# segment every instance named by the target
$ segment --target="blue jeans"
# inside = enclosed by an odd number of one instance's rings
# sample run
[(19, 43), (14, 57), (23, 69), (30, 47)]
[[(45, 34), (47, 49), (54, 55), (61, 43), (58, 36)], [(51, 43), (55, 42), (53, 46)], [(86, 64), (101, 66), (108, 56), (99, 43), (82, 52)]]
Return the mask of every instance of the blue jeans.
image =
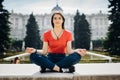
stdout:
[(33, 53), (30, 55), (30, 59), (31, 61), (39, 66), (41, 66), (43, 68), (48, 68), (52, 70), (56, 64), (58, 66), (61, 68), (68, 68), (77, 63), (80, 61), (81, 57), (78, 53), (75, 52), (67, 56), (64, 54), (49, 54), (46, 56), (42, 55), (38, 53)]

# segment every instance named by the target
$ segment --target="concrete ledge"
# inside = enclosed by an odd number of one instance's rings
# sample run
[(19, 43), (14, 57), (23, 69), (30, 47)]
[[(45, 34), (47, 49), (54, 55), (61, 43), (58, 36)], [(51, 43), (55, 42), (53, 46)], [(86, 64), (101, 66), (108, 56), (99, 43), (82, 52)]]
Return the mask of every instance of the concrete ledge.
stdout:
[(0, 64), (0, 80), (120, 80), (120, 63), (96, 63), (94, 64), (79, 64), (75, 65), (76, 68), (76, 72), (74, 73), (40, 73), (39, 70), (39, 66), (38, 66), (34, 64)]
[(73, 78), (59, 77), (40, 77), (26, 76), (17, 76), (19, 77), (15, 76), (11, 76), (9, 77), (7, 76), (8, 77), (3, 76), (5, 77), (0, 77), (0, 80), (120, 80), (120, 76), (118, 75), (119, 76), (111, 75), (109, 76), (74, 76)]
[(106, 75), (100, 76), (96, 75), (98, 76), (95, 75), (93, 76), (74, 76), (72, 80), (120, 80), (120, 75)]

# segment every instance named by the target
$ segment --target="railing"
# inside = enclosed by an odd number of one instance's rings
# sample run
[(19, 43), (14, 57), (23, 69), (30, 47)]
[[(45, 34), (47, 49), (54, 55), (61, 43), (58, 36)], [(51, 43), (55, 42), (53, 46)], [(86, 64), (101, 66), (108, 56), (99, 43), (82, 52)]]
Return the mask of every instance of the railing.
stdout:
[(108, 60), (110, 64), (112, 61), (113, 57), (108, 56), (100, 54), (98, 54), (91, 52), (87, 52), (87, 54), (91, 56), (91, 59), (93, 59), (93, 56), (99, 57), (105, 60)]
[(4, 58), (3, 60), (9, 61), (15, 58), (16, 57), (18, 57), (22, 59), (23, 61), (24, 59), (24, 57), (29, 55), (29, 53), (24, 53), (22, 54), (21, 54), (9, 57)]
[[(86, 54), (91, 56), (91, 59), (93, 59), (93, 56), (99, 57), (103, 59), (108, 60), (110, 64), (112, 61), (113, 57), (108, 56), (100, 54), (92, 53), (94, 52), (86, 52), (88, 53)], [(29, 55), (29, 53), (24, 53), (22, 54), (21, 54), (9, 57), (2, 59), (8, 61), (9, 61), (15, 58), (16, 57), (18, 57), (22, 59), (23, 61), (24, 59), (24, 57)]]

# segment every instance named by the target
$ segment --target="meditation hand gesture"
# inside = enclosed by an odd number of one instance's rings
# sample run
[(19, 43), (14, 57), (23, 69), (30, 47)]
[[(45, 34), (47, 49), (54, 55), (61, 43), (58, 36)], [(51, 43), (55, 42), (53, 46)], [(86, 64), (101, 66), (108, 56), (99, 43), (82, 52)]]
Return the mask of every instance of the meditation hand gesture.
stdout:
[(77, 49), (74, 51), (78, 53), (82, 56), (86, 55), (86, 49)]
[(28, 47), (27, 47), (25, 51), (27, 53), (32, 53), (36, 52), (36, 49)]

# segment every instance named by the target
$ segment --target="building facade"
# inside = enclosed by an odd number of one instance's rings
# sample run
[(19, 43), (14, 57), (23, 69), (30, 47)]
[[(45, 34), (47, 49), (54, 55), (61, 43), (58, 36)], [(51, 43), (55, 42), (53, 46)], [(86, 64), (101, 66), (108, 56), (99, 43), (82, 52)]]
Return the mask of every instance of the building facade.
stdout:
[[(107, 31), (109, 25), (108, 16), (107, 14), (103, 14), (101, 11), (97, 14), (86, 15), (86, 18), (90, 25), (91, 29), (92, 36), (91, 37), (92, 40), (96, 40), (98, 39), (105, 38)], [(47, 30), (52, 28), (51, 23), (51, 15), (55, 12), (60, 12), (64, 15), (65, 19), (65, 28), (71, 31), (72, 33), (74, 29), (74, 15), (72, 14), (64, 14), (62, 9), (58, 4), (51, 10), (51, 14), (46, 14), (34, 15), (36, 19), (37, 23), (39, 26), (39, 28), (41, 36), (42, 36), (43, 32)], [(11, 22), (11, 26), (10, 24), (11, 30), (10, 37), (14, 39), (21, 40), (23, 40), (25, 38), (26, 34), (26, 26), (29, 16), (29, 15), (20, 14), (14, 13), (12, 10), (9, 21)]]

